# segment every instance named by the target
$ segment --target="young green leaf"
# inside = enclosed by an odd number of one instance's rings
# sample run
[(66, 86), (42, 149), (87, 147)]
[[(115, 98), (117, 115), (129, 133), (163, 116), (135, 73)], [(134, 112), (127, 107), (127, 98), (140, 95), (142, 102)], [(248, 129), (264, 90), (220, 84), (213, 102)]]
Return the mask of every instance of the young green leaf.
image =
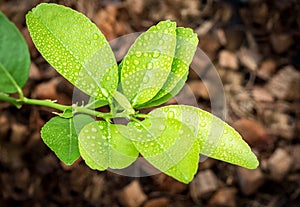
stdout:
[(118, 82), (118, 73), (117, 64), (113, 53), (107, 41), (96, 25), (91, 22), (88, 18), (72, 9), (59, 5), (42, 3), (26, 15), (26, 20), (29, 31), (35, 45), (43, 56), (56, 70), (73, 84), (87, 94), (100, 100), (107, 100), (110, 96), (116, 90)]
[(0, 31), (0, 91), (6, 93), (14, 93), (18, 91), (18, 88), (22, 88), (25, 84), (29, 76), (30, 60), (29, 50), (25, 41), (21, 34), (13, 23), (8, 20), (2, 12), (0, 12), (0, 26), (1, 24)]
[(131, 105), (129, 101), (123, 94), (118, 91), (115, 91), (113, 95), (113, 96), (117, 103), (117, 105), (121, 106), (123, 109), (133, 114), (134, 112), (134, 110)]
[[(161, 90), (149, 101), (150, 105), (154, 106), (155, 105), (159, 105), (165, 102), (169, 99), (175, 96), (180, 90), (183, 85), (184, 84), (178, 83), (186, 80), (186, 75), (189, 70), (189, 66), (192, 61), (195, 52), (198, 44), (198, 39), (197, 34), (194, 33), (192, 29), (188, 28), (178, 27), (180, 28), (176, 28), (176, 46), (175, 55), (173, 59), (171, 72), (168, 77), (167, 81), (164, 84)], [(145, 106), (142, 107), (145, 108)]]
[(45, 144), (56, 154), (58, 158), (66, 164), (69, 165), (73, 164), (75, 160), (76, 160), (80, 157), (78, 146), (78, 133), (83, 127), (85, 125), (89, 123), (94, 120), (90, 116), (84, 115), (77, 115), (72, 118), (67, 119), (60, 117), (55, 117), (49, 120), (43, 127), (41, 131), (41, 136)]
[(109, 104), (108, 103), (106, 100), (100, 100), (93, 98), (95, 97), (90, 97), (87, 105), (89, 107), (87, 108), (91, 108), (95, 109)]
[(162, 97), (156, 100), (151, 100), (148, 102), (137, 108), (149, 108), (160, 105), (166, 102), (173, 97), (175, 97), (180, 91), (183, 87), (186, 81), (188, 76), (188, 71), (183, 77), (176, 85), (171, 92), (168, 93)]
[(166, 117), (173, 118), (180, 121), (184, 123), (194, 132), (194, 136), (196, 136), (200, 145), (200, 151), (201, 153), (210, 157), (241, 166), (251, 169), (257, 168), (259, 163), (256, 157), (252, 152), (250, 148), (247, 144), (238, 133), (231, 127), (220, 119), (205, 111), (191, 106), (176, 105), (172, 105), (164, 107), (152, 111), (150, 114), (153, 117)]
[(198, 168), (199, 154), (199, 145), (191, 130), (184, 124), (176, 119), (168, 118), (157, 118), (146, 119), (141, 122), (129, 123), (130, 130), (129, 132), (132, 136), (133, 142), (137, 149), (143, 156), (147, 160), (154, 166), (163, 172), (182, 182), (187, 183), (192, 180)]
[(120, 130), (127, 127), (123, 125), (113, 124), (103, 121), (95, 121), (85, 126), (81, 131), (79, 135), (79, 147), (80, 153), (82, 157), (85, 161), (87, 165), (93, 169), (102, 170), (109, 168), (117, 169), (124, 168), (128, 166), (136, 160), (138, 153), (131, 141), (123, 135)]
[(119, 67), (122, 89), (125, 95), (129, 100), (133, 106), (140, 105), (152, 99), (162, 87), (166, 80), (171, 70), (171, 66), (175, 50), (176, 42), (176, 23), (169, 21), (163, 21), (152, 27), (147, 31), (139, 36), (135, 42), (131, 47)]

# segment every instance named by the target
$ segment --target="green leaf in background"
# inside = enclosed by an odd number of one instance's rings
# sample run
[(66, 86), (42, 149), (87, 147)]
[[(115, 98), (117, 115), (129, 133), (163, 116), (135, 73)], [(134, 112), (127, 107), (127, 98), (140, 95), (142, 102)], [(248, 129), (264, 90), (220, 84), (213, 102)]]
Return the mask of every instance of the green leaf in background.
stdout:
[[(178, 27), (176, 30), (176, 46), (175, 55), (173, 59), (171, 72), (168, 77), (167, 81), (164, 84), (161, 90), (149, 101), (149, 105), (153, 106), (162, 104), (167, 101), (171, 98), (175, 96), (181, 89), (184, 84), (178, 83), (181, 82), (186, 81), (187, 75), (189, 71), (189, 66), (192, 61), (195, 52), (198, 44), (198, 39), (197, 34), (194, 33), (192, 29), (188, 28)], [(148, 103), (145, 104), (148, 105)]]
[(72, 118), (67, 119), (60, 117), (55, 117), (49, 120), (43, 127), (41, 131), (41, 136), (45, 144), (53, 151), (54, 151), (58, 158), (66, 164), (69, 165), (73, 164), (75, 160), (76, 160), (80, 157), (78, 146), (78, 134), (82, 127), (94, 120), (90, 116), (84, 115), (76, 115)]
[(78, 88), (87, 94), (100, 100), (107, 100), (110, 95), (116, 90), (118, 82), (118, 73), (117, 64), (113, 53), (109, 45), (104, 36), (97, 27), (86, 17), (82, 14), (69, 8), (59, 5), (42, 3), (26, 15), (26, 20), (29, 31), (35, 45), (43, 56), (57, 71)]
[(0, 91), (6, 93), (14, 93), (18, 91), (18, 88), (22, 88), (25, 84), (27, 80), (29, 75), (30, 61), (30, 56), (28, 48), (26, 43), (24, 39), (19, 31), (13, 23), (8, 20), (2, 12), (0, 12)]
[(102, 170), (109, 168), (118, 169), (127, 167), (137, 159), (138, 153), (136, 149), (130, 140), (125, 137), (120, 131), (124, 130), (123, 128), (127, 127), (123, 125), (113, 124), (103, 121), (94, 121), (84, 127), (81, 131), (79, 135), (79, 147), (80, 153), (82, 157), (85, 161), (87, 165), (93, 169)]
[(170, 72), (176, 44), (176, 23), (169, 21), (162, 21), (145, 32), (140, 35), (131, 47), (119, 67), (122, 87), (124, 94), (129, 100), (133, 106), (140, 105), (152, 99), (163, 86)]
[(210, 157), (234, 164), (245, 167), (251, 169), (256, 169), (259, 163), (257, 159), (251, 149), (238, 133), (231, 127), (222, 120), (207, 112), (203, 110), (191, 106), (177, 105), (172, 105), (153, 110), (150, 114), (153, 117), (166, 117), (173, 118), (180, 121), (184, 123), (194, 132), (194, 136), (197, 137), (198, 141), (200, 145), (200, 153)]
[(137, 149), (143, 156), (147, 160), (154, 166), (161, 171), (184, 183), (189, 183), (193, 178), (198, 169), (199, 153), (199, 145), (191, 130), (184, 124), (176, 119), (168, 118), (157, 118), (146, 119), (141, 122), (135, 122), (128, 125), (130, 128), (130, 134), (132, 134), (132, 140)]

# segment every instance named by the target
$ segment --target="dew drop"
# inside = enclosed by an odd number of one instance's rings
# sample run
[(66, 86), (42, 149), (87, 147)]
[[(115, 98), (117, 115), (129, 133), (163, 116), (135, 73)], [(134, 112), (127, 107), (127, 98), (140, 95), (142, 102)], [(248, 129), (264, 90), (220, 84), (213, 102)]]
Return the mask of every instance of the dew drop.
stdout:
[(133, 62), (136, 66), (137, 64), (138, 66), (139, 62), (138, 60), (134, 60)]
[(149, 81), (149, 76), (145, 76), (143, 79), (143, 83), (148, 83)]
[(91, 41), (89, 40), (88, 39), (86, 43), (89, 45), (91, 44)]
[(94, 34), (93, 37), (94, 40), (96, 40), (100, 37), (99, 36), (98, 34)]
[(149, 62), (147, 65), (147, 69), (152, 69), (153, 67), (153, 63)]
[(175, 112), (172, 111), (168, 112), (168, 118), (174, 118), (174, 113)]
[(206, 125), (206, 123), (205, 122), (201, 122), (200, 125), (201, 127), (205, 127)]
[(136, 57), (141, 57), (142, 53), (139, 51), (138, 51), (135, 53)]
[(159, 57), (161, 53), (160, 50), (155, 50), (153, 54), (153, 58), (158, 58)]
[(168, 112), (169, 110), (167, 107), (163, 109), (165, 111), (163, 112)]
[(164, 124), (163, 126), (162, 124), (159, 128), (159, 130), (163, 131), (165, 128)]
[(97, 132), (97, 129), (96, 128), (92, 128), (91, 131), (93, 132)]

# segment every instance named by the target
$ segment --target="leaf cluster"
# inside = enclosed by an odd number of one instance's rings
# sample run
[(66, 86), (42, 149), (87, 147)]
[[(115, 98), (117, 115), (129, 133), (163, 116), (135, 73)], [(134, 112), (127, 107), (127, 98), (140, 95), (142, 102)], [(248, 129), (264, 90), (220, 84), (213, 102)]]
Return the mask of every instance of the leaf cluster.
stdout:
[[(197, 36), (190, 28), (176, 27), (176, 23), (168, 20), (160, 22), (140, 35), (133, 44), (119, 65), (116, 61), (112, 49), (102, 33), (88, 18), (74, 10), (60, 5), (43, 3), (39, 5), (26, 15), (26, 22), (31, 36), (36, 47), (46, 60), (63, 76), (76, 87), (91, 97), (88, 103), (84, 103), (81, 107), (77, 103), (69, 107), (63, 107), (63, 112), (47, 122), (41, 131), (42, 138), (46, 145), (53, 150), (60, 160), (70, 165), (81, 156), (89, 167), (98, 170), (127, 168), (141, 155), (156, 168), (182, 182), (187, 183), (191, 181), (198, 168), (199, 154), (201, 153), (214, 158), (249, 168), (257, 168), (258, 162), (250, 148), (236, 131), (220, 119), (205, 111), (191, 106), (177, 105), (171, 105), (155, 109), (148, 114), (140, 114), (139, 109), (161, 105), (177, 94), (183, 86), (187, 78), (189, 67), (194, 55), (198, 42)], [(17, 37), (11, 38), (5, 30), (0, 30), (0, 91), (7, 94), (17, 92), (25, 83), (28, 77), (29, 59), (28, 50), (24, 45), (24, 41), (16, 30), (3, 15), (0, 15), (0, 21), (5, 23), (6, 28), (11, 30)], [(5, 61), (4, 49), (13, 41), (17, 46), (22, 52), (27, 51), (25, 56), (20, 55), (15, 61)], [(99, 113), (96, 109), (107, 104), (110, 109), (109, 113)], [(129, 123), (125, 125), (114, 123), (114, 118), (120, 118), (127, 119)]]

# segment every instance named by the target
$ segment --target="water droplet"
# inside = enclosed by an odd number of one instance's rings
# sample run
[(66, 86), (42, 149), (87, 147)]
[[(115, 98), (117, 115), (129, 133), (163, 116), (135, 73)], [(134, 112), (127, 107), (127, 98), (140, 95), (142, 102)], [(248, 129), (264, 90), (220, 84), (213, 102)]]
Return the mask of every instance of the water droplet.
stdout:
[(205, 127), (206, 125), (206, 123), (205, 122), (201, 122), (200, 125), (201, 127)]
[(91, 44), (91, 41), (89, 40), (88, 39), (86, 43), (89, 45)]
[(228, 133), (228, 130), (226, 129), (225, 128), (223, 133), (226, 134)]
[(137, 64), (138, 66), (139, 62), (138, 60), (134, 60), (133, 62), (136, 66)]
[(137, 56), (135, 57), (141, 57), (142, 53), (139, 51), (137, 51), (135, 55)]
[(98, 34), (94, 34), (93, 37), (94, 40), (96, 40), (100, 37), (99, 36)]
[(168, 118), (174, 118), (174, 113), (175, 112), (172, 111), (168, 112)]
[(91, 131), (93, 132), (97, 132), (97, 129), (96, 128), (92, 128)]
[(148, 35), (144, 35), (144, 40), (149, 40), (149, 36)]
[(166, 107), (162, 110), (164, 110), (164, 112), (168, 112), (169, 110), (170, 109)]
[(166, 126), (162, 125), (159, 127), (159, 131), (160, 129), (161, 131), (165, 129), (165, 127)]
[(143, 81), (143, 83), (148, 83), (149, 81), (149, 76), (144, 76)]
[(109, 76), (105, 79), (108, 81), (111, 79)]
[(147, 69), (152, 69), (153, 67), (153, 63), (149, 62), (147, 65)]
[(161, 53), (160, 50), (155, 50), (153, 54), (153, 58), (158, 58), (159, 57)]

